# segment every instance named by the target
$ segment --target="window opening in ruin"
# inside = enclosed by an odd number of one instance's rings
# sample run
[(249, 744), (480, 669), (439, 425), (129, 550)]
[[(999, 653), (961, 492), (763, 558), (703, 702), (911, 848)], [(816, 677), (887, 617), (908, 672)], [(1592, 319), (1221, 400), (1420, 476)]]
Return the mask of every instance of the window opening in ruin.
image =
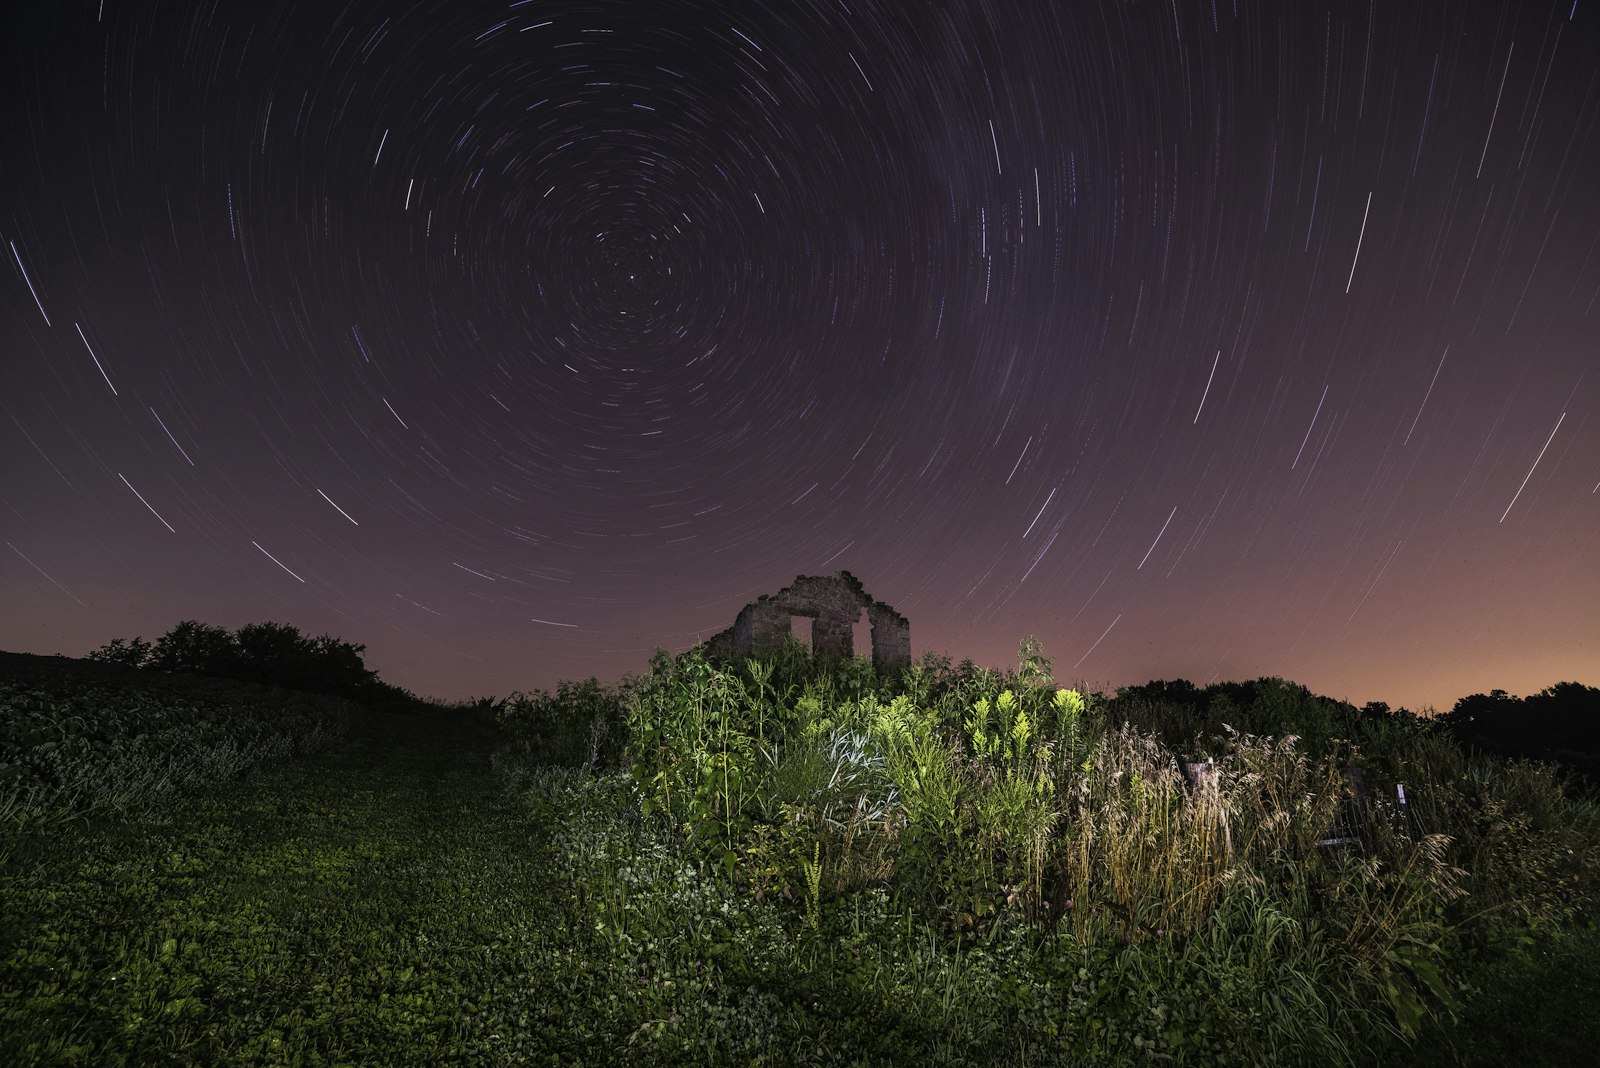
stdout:
[(814, 620), (810, 617), (796, 615), (790, 618), (791, 632), (798, 641), (810, 652), (813, 648), (813, 628)]

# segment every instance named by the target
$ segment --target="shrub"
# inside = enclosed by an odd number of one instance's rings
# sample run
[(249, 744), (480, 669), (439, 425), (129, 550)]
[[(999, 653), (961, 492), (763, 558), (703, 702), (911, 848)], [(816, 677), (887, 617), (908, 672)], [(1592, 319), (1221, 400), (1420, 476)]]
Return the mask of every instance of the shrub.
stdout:
[(614, 770), (622, 766), (625, 737), (623, 698), (618, 690), (602, 686), (594, 677), (579, 683), (561, 682), (556, 691), (515, 692), (497, 705), (492, 705), (497, 723), (517, 740), (518, 744), (540, 764), (570, 768), (587, 767)]

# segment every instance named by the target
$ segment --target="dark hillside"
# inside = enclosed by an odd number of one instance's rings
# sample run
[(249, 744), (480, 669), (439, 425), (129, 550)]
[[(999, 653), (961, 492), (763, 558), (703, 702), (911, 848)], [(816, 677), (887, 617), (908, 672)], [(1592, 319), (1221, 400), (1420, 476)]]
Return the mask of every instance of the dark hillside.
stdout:
[(164, 672), (84, 659), (0, 651), (0, 679), (35, 687), (63, 690), (84, 686), (121, 688), (167, 698), (213, 702), (242, 701), (250, 705), (297, 704), (307, 701), (325, 703), (331, 708), (353, 709), (353, 703), (341, 699), (301, 693), (278, 686), (183, 673)]
[(387, 718), (346, 699), (298, 692), (278, 686), (161, 672), (71, 658), (0, 652), (0, 837), (45, 831), (98, 814), (136, 816), (180, 795), (234, 779), (259, 766), (317, 752), (339, 743), (367, 717)]

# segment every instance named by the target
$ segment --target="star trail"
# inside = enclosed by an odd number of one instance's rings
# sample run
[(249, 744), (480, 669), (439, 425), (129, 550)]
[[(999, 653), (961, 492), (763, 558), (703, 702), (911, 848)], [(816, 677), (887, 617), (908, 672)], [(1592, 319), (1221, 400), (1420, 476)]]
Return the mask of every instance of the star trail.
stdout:
[(416, 693), (454, 699), (642, 671), (654, 647), (684, 650), (799, 574), (849, 570), (911, 620), (913, 648), (1000, 666), (1035, 632), (1063, 678), (1103, 687), (1182, 677), (1199, 683), (1277, 674), (1335, 698), (1445, 709), (1464, 694), (1600, 677), (1600, 31), (1588, 0), (1304, 4), (1233, 0), (638, 2), (612, 0), (232, 5), (192, 0), (19, 0), (1, 18), (0, 235), (9, 254), (0, 268), (0, 648), (78, 656), (116, 636), (154, 638), (187, 617), (229, 627), (270, 619), (366, 645), (368, 666)]

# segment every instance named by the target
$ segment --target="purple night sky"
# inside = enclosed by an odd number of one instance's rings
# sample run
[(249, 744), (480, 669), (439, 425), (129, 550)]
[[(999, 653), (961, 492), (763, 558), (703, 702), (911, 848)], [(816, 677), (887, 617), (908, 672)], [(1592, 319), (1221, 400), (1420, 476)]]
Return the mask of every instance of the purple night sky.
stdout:
[(933, 0), (381, 2), (263, 5), (141, 0), (17, 0), (0, 17), (0, 527), (0, 649), (79, 656), (115, 636), (154, 638), (185, 617), (230, 627), (271, 619), (361, 644), (385, 681), (450, 699), (642, 671), (654, 647), (680, 650), (726, 626), (744, 603), (806, 574), (846, 570), (911, 619), (913, 647), (1003, 666), (1034, 631), (1063, 679), (1109, 687), (1180, 676), (1199, 683), (1278, 674), (1335, 698), (1445, 709), (1467, 693), (1600, 679), (1600, 4), (1421, 0), (1316, 5), (1235, 0)]

